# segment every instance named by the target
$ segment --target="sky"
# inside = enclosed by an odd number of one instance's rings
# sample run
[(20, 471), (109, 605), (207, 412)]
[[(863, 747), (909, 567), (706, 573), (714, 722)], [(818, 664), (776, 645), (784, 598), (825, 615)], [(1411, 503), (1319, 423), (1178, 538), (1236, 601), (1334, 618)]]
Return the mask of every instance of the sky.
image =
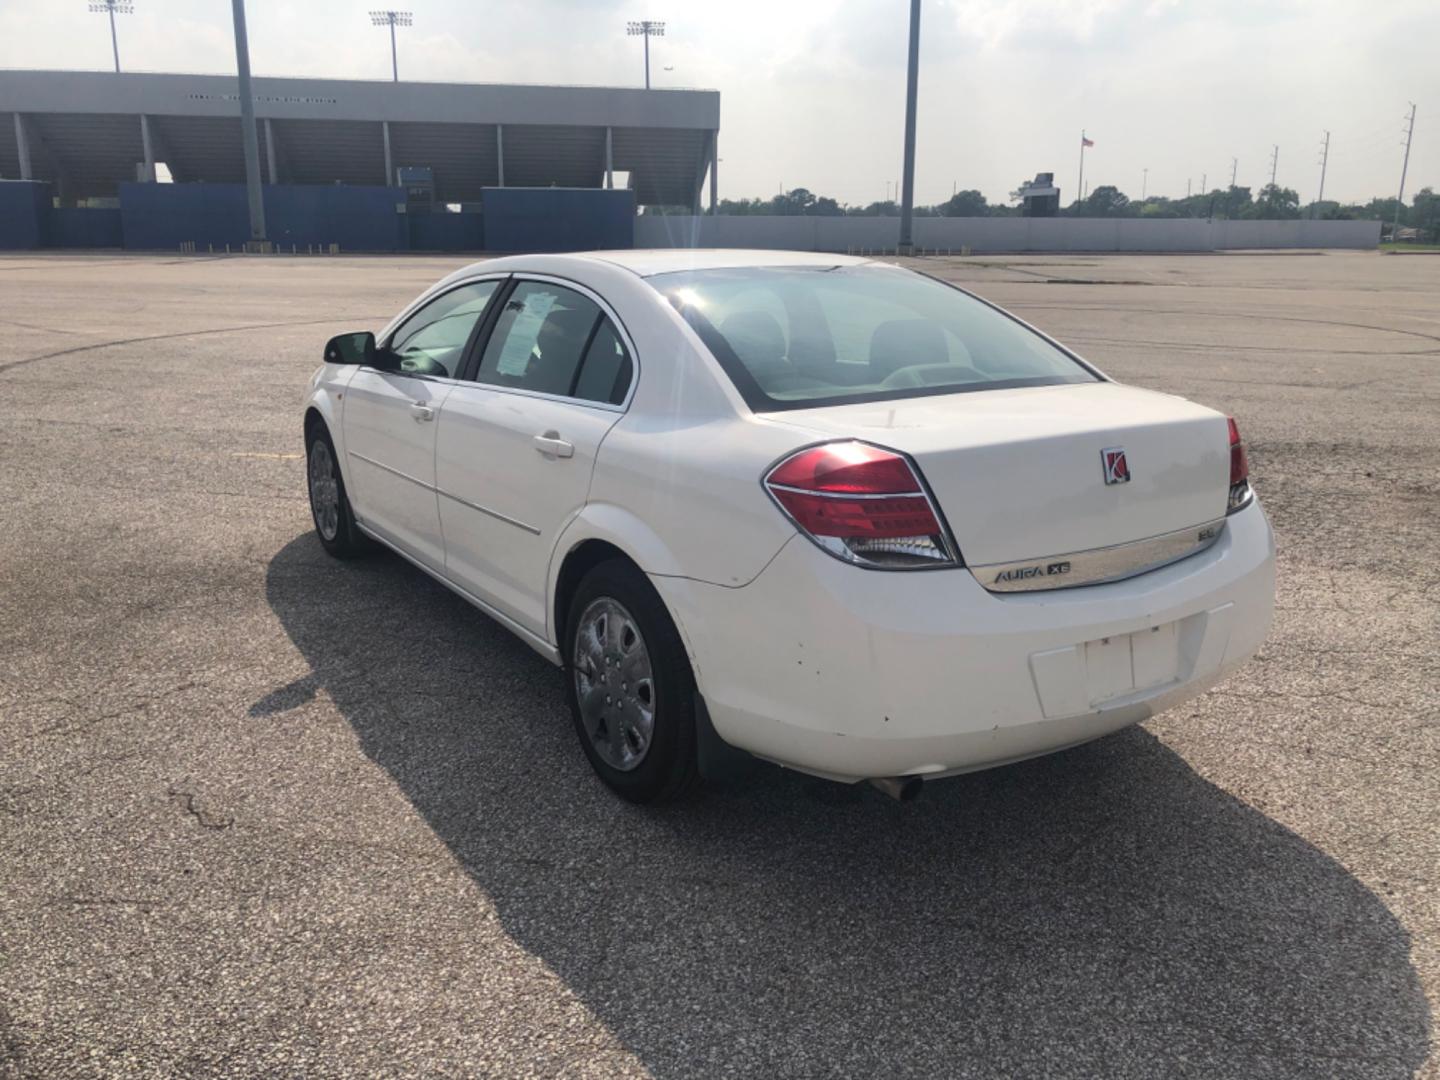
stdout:
[[(1113, 184), (1133, 198), (1226, 185), (1236, 158), (1236, 183), (1256, 190), (1270, 178), (1272, 151), (1279, 146), (1276, 180), (1308, 201), (1317, 193), (1323, 132), (1332, 132), (1325, 196), (1350, 202), (1396, 194), (1409, 103), (1418, 105), (1406, 192), (1440, 184), (1440, 2), (1421, 0), (922, 0), (916, 180), (917, 204), (941, 203), (957, 188), (975, 188), (997, 203), (1038, 171), (1054, 171), (1066, 203), (1075, 197), (1081, 129), (1096, 143), (1085, 158), (1085, 187)], [(885, 199), (901, 179), (909, 3), (899, 0), (407, 0), (415, 24), (398, 32), (401, 79), (589, 85), (643, 85), (642, 41), (624, 34), (627, 19), (665, 19), (666, 35), (651, 42), (652, 84), (721, 91), (719, 190), (722, 198), (763, 197), (800, 186), (854, 205)], [(251, 63), (256, 75), (389, 78), (389, 38), (367, 18), (371, 0), (247, 0)], [(117, 16), (122, 68), (228, 74), (235, 69), (229, 3), (224, 0), (133, 0), (134, 13)], [(107, 18), (87, 11), (87, 0), (0, 0), (0, 68), (107, 69), (112, 64)]]

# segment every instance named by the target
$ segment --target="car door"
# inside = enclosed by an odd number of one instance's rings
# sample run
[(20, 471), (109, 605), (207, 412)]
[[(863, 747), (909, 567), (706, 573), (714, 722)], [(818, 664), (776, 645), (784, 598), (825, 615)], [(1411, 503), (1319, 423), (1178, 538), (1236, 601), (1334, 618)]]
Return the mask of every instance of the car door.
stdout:
[(346, 389), (343, 419), (350, 494), (357, 517), (367, 528), (433, 569), (443, 570), (444, 552), (435, 488), (436, 421), (456, 382), (456, 375), (487, 305), (504, 278), (494, 278), (462, 284), (427, 302), (405, 319), (376, 351), (376, 365), (359, 368)]
[(632, 350), (617, 319), (596, 295), (574, 284), (538, 277), (518, 278), (503, 299), (472, 375), (454, 387), (440, 419), (436, 456), (436, 474), (448, 577), (538, 635), (547, 632), (546, 587), (550, 558), (561, 530), (586, 504), (597, 448), (628, 402), (635, 372)]

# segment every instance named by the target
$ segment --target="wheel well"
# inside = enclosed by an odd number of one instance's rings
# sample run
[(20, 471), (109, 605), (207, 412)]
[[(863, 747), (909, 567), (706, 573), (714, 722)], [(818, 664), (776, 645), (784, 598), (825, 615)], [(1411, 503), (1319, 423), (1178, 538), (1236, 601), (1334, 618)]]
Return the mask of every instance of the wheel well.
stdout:
[(318, 410), (312, 406), (306, 410), (304, 421), (304, 434), (308, 446), (312, 434), (317, 427), (325, 430), (325, 423), (323, 418)]
[(592, 539), (583, 542), (568, 553), (558, 576), (554, 604), (554, 615), (557, 641), (563, 654), (564, 648), (563, 638), (565, 622), (571, 600), (580, 582), (588, 571), (600, 563), (614, 559), (620, 559), (635, 565), (634, 560), (619, 548), (605, 541)]

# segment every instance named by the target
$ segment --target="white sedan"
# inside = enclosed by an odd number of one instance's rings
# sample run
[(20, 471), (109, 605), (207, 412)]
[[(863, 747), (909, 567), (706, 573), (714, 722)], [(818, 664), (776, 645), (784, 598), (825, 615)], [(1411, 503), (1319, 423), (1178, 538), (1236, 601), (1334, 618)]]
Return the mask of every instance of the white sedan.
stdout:
[(810, 773), (913, 797), (924, 780), (1014, 761), (1095, 739), (1197, 695), (1253, 655), (1267, 634), (1275, 595), (1273, 533), (1249, 486), (1246, 456), (1233, 419), (1177, 397), (1118, 384), (1043, 334), (968, 292), (898, 266), (823, 254), (683, 250), (509, 257), (478, 263), (445, 277), (383, 330), (335, 337), (309, 387), (304, 418), (311, 506), (321, 544), (347, 558), (377, 540), (461, 595), (563, 669), (578, 741), (598, 775), (619, 794), (638, 803), (670, 798), (736, 750)]

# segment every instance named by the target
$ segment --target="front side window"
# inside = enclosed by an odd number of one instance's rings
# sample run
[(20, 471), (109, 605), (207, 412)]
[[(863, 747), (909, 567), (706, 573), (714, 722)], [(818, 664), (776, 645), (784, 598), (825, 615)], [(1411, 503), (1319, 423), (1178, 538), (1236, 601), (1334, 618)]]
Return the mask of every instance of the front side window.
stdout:
[(790, 267), (701, 270), (657, 275), (648, 279), (695, 328), (755, 412), (989, 389), (1098, 381), (1099, 377), (1065, 352), (1016, 321), (967, 294), (923, 276), (890, 267), (869, 265), (849, 267)]
[(632, 362), (612, 324), (595, 302), (571, 289), (546, 282), (521, 281), (510, 294), (490, 336), (476, 376), (477, 381), (501, 387), (614, 404), (623, 402), (632, 377)]
[(443, 294), (416, 311), (392, 334), (389, 347), (390, 367), (403, 373), (451, 377), (457, 375), (466, 345), (489, 300), (500, 284), (497, 279), (464, 285)]

